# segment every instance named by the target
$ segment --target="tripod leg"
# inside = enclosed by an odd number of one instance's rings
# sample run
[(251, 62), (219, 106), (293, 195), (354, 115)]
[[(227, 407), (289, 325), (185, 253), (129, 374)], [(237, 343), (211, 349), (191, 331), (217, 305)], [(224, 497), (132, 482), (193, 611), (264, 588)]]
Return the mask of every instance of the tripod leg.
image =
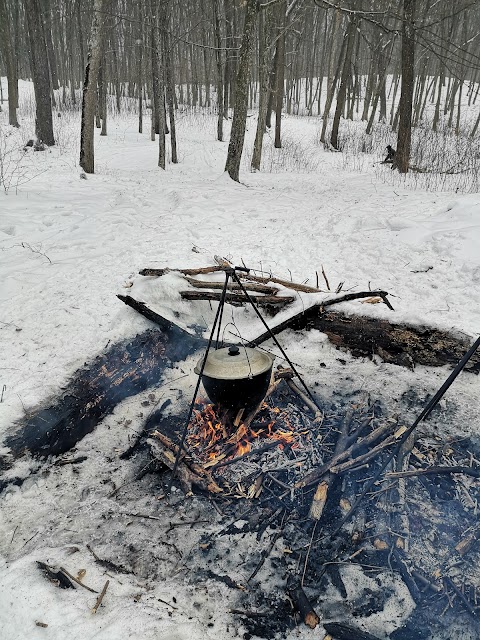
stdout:
[(226, 272), (225, 282), (221, 297), (212, 328), (205, 355), (203, 359), (193, 396), (191, 401), (187, 418), (182, 434), (171, 477), (167, 490), (167, 494), (171, 492), (171, 488), (177, 471), (180, 458), (184, 449), (184, 445), (195, 402), (197, 396), (201, 381), (207, 358), (210, 350), (217, 325), (223, 313), (228, 282), (230, 276), (229, 272)]

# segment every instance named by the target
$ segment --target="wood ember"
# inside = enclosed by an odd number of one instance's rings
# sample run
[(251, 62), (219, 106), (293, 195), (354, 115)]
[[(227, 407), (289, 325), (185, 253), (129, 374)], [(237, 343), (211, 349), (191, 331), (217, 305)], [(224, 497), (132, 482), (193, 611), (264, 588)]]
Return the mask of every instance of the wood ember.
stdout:
[(314, 610), (298, 579), (299, 578), (293, 578), (287, 586), (287, 589), (290, 596), (303, 621), (311, 629), (315, 629), (321, 620)]

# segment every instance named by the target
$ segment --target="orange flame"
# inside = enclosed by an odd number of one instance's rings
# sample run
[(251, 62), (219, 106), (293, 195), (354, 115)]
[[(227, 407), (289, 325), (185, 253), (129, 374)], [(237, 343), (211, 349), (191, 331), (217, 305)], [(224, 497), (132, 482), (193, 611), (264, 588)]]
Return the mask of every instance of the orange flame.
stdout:
[(195, 451), (199, 459), (205, 461), (214, 461), (218, 458), (225, 459), (244, 455), (252, 450), (252, 443), (257, 439), (275, 440), (282, 449), (286, 445), (295, 446), (297, 434), (294, 426), (290, 424), (288, 417), (288, 411), (275, 407), (271, 407), (264, 403), (263, 407), (255, 419), (256, 424), (254, 428), (241, 423), (236, 427), (227, 424), (227, 415), (218, 413), (212, 404), (201, 404), (194, 411), (187, 438), (188, 448)]

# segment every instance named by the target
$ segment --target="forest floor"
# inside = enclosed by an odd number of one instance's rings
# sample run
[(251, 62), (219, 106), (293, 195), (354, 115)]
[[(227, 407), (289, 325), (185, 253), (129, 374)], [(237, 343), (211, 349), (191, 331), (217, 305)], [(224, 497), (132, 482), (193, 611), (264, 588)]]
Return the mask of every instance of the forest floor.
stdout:
[[(318, 143), (319, 118), (286, 117), (284, 121), (285, 150), (274, 150), (267, 135), (266, 172), (250, 173), (245, 160), (239, 185), (223, 172), (228, 143), (215, 141), (215, 116), (184, 112), (178, 116), (179, 163), (161, 171), (157, 166), (158, 147), (147, 133), (138, 134), (135, 115), (110, 118), (107, 138), (96, 135), (96, 173), (82, 180), (78, 162), (79, 112), (56, 118), (58, 146), (43, 152), (26, 151), (22, 159), (4, 169), (10, 189), (0, 193), (0, 437), (10, 433), (24, 414), (58, 394), (75, 371), (113, 342), (132, 337), (152, 325), (117, 300), (115, 293), (136, 292), (139, 299), (155, 301), (155, 283), (140, 282), (139, 270), (147, 266), (191, 267), (211, 265), (215, 253), (267, 273), (314, 285), (323, 267), (333, 291), (341, 281), (344, 291), (388, 290), (395, 310), (356, 301), (342, 305), (344, 311), (449, 330), (475, 337), (480, 328), (480, 195), (425, 191), (391, 173), (390, 167), (379, 165), (384, 149), (363, 157), (361, 170), (352, 170), (342, 154), (325, 151)], [(109, 478), (120, 484), (127, 471), (111, 461), (140, 424), (144, 394), (123, 403), (77, 449), (89, 457), (78, 473), (70, 466), (45, 477), (32, 460), (20, 460), (11, 474), (32, 474), (21, 487), (10, 487), (0, 498), (0, 624), (2, 639), (119, 638), (187, 638), (242, 637), (242, 626), (231, 622), (224, 605), (224, 591), (217, 585), (193, 589), (183, 575), (173, 572), (168, 558), (159, 559), (158, 579), (153, 581), (146, 570), (112, 579), (105, 604), (95, 616), (87, 615), (97, 596), (88, 592), (53, 589), (35, 567), (34, 559), (87, 570), (85, 582), (101, 587), (103, 572), (83, 546), (70, 560), (67, 550), (95, 531), (97, 519), (108, 518), (107, 498)], [(337, 351), (321, 333), (313, 331), (302, 335), (282, 334), (283, 345), (309, 383), (320, 382), (325, 400), (362, 393), (384, 400), (392, 411), (404, 410), (413, 391), (419, 400), (434, 392), (448, 375), (448, 370), (419, 367), (412, 371), (376, 360), (358, 359)], [(479, 378), (464, 373), (443, 401), (442, 410), (451, 416), (448, 427), (450, 436), (479, 435)], [(136, 493), (137, 511), (165, 508), (166, 519), (203, 511), (196, 498), (176, 508)], [(33, 136), (33, 119), (20, 113), (23, 129), (14, 132), (5, 126), (6, 112), (0, 113), (4, 140), (3, 157)], [(182, 302), (184, 316), (207, 329), (212, 317), (201, 307)], [(162, 293), (161, 307), (175, 309), (173, 290)], [(185, 550), (193, 541), (185, 531), (178, 534), (177, 546)], [(310, 630), (298, 628), (288, 638), (310, 638)], [(255, 117), (250, 118), (247, 145), (251, 147)], [(49, 624), (48, 629), (34, 626), (37, 619)], [(163, 379), (154, 391), (162, 396)]]

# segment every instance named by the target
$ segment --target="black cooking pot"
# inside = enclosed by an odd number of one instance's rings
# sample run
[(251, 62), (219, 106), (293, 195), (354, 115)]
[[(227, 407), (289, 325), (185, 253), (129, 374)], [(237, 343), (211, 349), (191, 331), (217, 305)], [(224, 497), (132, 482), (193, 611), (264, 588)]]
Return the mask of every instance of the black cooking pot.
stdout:
[[(231, 347), (210, 351), (206, 360), (202, 377), (202, 381), (206, 392), (211, 402), (235, 413), (244, 408), (246, 413), (255, 408), (265, 396), (270, 383), (273, 364), (273, 357), (267, 353), (256, 349), (245, 347), (231, 346)], [(204, 358), (202, 357), (195, 367), (195, 373), (200, 374)]]

